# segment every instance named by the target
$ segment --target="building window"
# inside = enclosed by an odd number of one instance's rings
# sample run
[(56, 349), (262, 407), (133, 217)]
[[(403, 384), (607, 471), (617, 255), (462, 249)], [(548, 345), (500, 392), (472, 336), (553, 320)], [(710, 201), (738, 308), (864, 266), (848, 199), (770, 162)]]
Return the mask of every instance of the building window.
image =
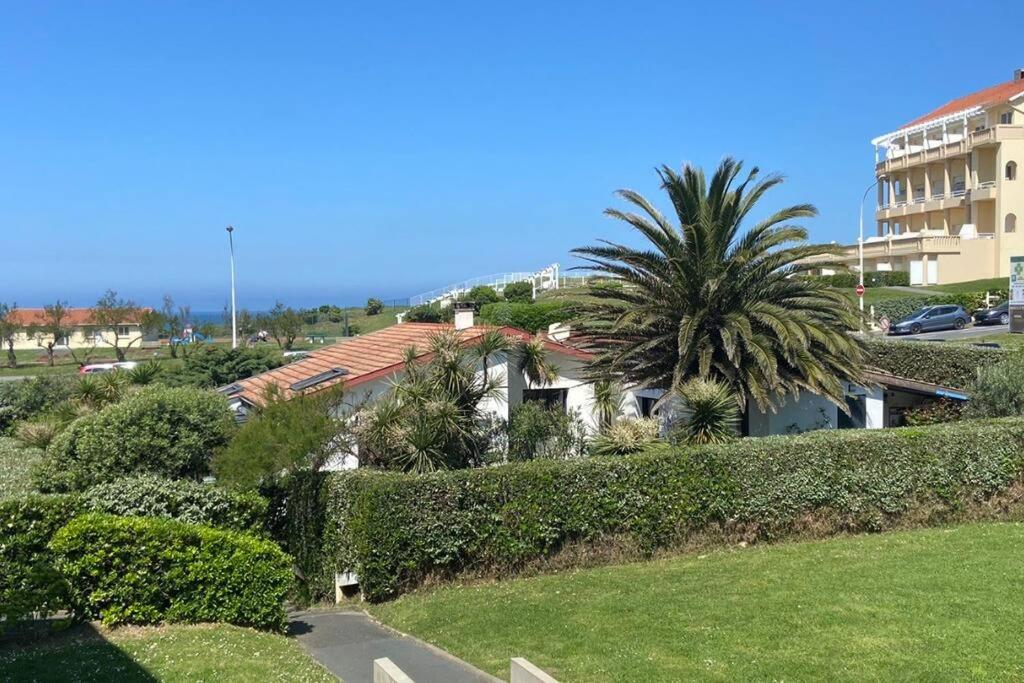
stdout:
[(567, 389), (529, 389), (523, 391), (523, 402), (534, 402), (543, 404), (545, 408), (558, 410), (565, 412), (567, 408)]
[(1012, 124), (1013, 120), (1013, 114), (1012, 110), (1007, 112), (1003, 112), (1000, 116), (1000, 124)]
[(1011, 161), (1006, 164), (1005, 169), (1005, 180), (1016, 180), (1017, 167), (1016, 163), (1013, 161)]
[(1016, 218), (1015, 214), (1011, 213), (1006, 215), (1004, 222), (1004, 232), (1009, 233), (1015, 232), (1016, 224)]
[(131, 328), (130, 326), (126, 326), (122, 325), (123, 326), (117, 326), (117, 335), (120, 337), (127, 337), (132, 335)]
[(654, 414), (654, 409), (658, 399), (643, 396), (639, 396), (638, 401), (640, 416), (646, 418), (652, 417)]

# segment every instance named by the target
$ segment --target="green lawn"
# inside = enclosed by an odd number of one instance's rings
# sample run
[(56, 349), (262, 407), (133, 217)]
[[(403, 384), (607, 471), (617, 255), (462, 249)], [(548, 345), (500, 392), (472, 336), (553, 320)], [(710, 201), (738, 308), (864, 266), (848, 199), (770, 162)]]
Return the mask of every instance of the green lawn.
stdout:
[(442, 588), (411, 595), (371, 609), (383, 622), (431, 642), (496, 675), (506, 675), (510, 656), (524, 656), (562, 681), (801, 680), (1024, 680), (1024, 603), (1022, 559), (1024, 524), (976, 525), (763, 546), (478, 585)]
[(180, 625), (109, 630), (84, 624), (66, 634), (56, 636), (28, 646), (0, 646), (0, 680), (75, 681), (235, 681), (247, 683), (254, 681), (282, 681), (311, 682), (337, 680), (306, 654), (295, 641), (287, 637), (226, 625)]
[(1009, 286), (1007, 277), (1000, 277), (996, 278), (984, 279), (960, 283), (937, 285), (929, 288), (935, 290), (940, 290), (945, 293), (965, 293), (990, 291), (999, 290), (1007, 290)]
[(13, 438), (5, 437), (0, 437), (0, 501), (10, 498), (19, 497), (30, 493), (33, 489), (30, 482), (30, 471), (32, 467), (42, 456), (42, 451), (35, 449), (23, 449), (17, 446), (17, 442)]

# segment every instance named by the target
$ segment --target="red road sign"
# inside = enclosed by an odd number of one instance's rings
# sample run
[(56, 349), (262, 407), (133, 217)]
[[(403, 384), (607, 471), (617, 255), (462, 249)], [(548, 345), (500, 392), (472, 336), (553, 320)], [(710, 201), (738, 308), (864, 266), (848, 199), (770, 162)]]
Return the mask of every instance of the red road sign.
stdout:
[(865, 289), (863, 285), (858, 284), (855, 289), (857, 296), (861, 297), (864, 295)]

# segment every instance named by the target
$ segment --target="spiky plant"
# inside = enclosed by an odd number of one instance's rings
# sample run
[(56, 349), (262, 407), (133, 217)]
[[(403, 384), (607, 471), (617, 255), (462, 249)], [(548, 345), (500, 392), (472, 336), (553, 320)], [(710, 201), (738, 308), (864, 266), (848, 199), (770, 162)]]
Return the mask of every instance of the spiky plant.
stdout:
[[(807, 232), (790, 221), (817, 215), (813, 205), (801, 204), (777, 210), (744, 231), (744, 223), (766, 192), (783, 181), (776, 174), (760, 179), (756, 168), (741, 179), (742, 163), (725, 158), (708, 183), (702, 170), (688, 164), (680, 174), (663, 165), (657, 172), (675, 214), (672, 221), (637, 192), (622, 189), (618, 194), (638, 211), (606, 210), (607, 215), (631, 225), (647, 242), (639, 248), (609, 242), (573, 250), (603, 276), (623, 286), (590, 286), (581, 303), (580, 333), (598, 355), (590, 371), (595, 378), (615, 378), (627, 385), (668, 389), (693, 377), (714, 378), (730, 386), (741, 406), (751, 397), (763, 411), (771, 409), (788, 396), (806, 388), (844, 407), (842, 379), (859, 380), (864, 346), (850, 332), (859, 322), (846, 296), (817, 280), (803, 276), (810, 271), (805, 259), (835, 255), (835, 246), (806, 244)], [(824, 266), (842, 268), (828, 261)]]
[(594, 408), (598, 417), (599, 431), (603, 433), (612, 428), (618, 415), (621, 411), (623, 395), (621, 387), (615, 380), (603, 379), (594, 382), (593, 386), (594, 398)]
[(558, 378), (558, 371), (548, 357), (548, 352), (543, 340), (539, 336), (523, 341), (518, 345), (519, 367), (531, 384), (540, 387), (548, 386)]
[(694, 378), (676, 387), (675, 395), (683, 402), (682, 417), (673, 427), (673, 439), (694, 445), (726, 442), (736, 437), (740, 423), (740, 412), (731, 389), (722, 382), (706, 379)]

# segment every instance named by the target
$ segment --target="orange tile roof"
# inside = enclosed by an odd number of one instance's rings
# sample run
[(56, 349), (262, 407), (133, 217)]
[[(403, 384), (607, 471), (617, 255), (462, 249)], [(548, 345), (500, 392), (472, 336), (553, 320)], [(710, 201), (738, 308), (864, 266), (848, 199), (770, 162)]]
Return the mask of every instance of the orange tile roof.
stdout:
[[(317, 391), (329, 388), (343, 381), (346, 387), (352, 387), (393, 374), (402, 368), (406, 349), (413, 347), (423, 351), (418, 357), (428, 356), (429, 339), (437, 332), (454, 328), (451, 324), (431, 323), (401, 323), (375, 332), (349, 339), (312, 351), (302, 359), (235, 383), (237, 389), (229, 394), (232, 398), (240, 398), (249, 404), (260, 405), (264, 402), (264, 394), (268, 386), (276, 384), (287, 398), (296, 394), (289, 387), (293, 384), (339, 367), (349, 371), (345, 376), (325, 381), (306, 391)], [(498, 329), (509, 337), (526, 340), (532, 337), (530, 333), (511, 327), (494, 328), (483, 326), (475, 326), (461, 331), (460, 336), (466, 345), (480, 339), (489, 329)], [(545, 344), (550, 350), (584, 360), (592, 358), (591, 353), (545, 338)]]
[[(9, 318), (21, 326), (41, 325), (46, 322), (45, 312), (43, 308), (19, 308), (8, 314)], [(63, 324), (70, 327), (84, 326), (94, 324), (91, 308), (67, 308)], [(127, 320), (123, 323), (138, 323), (138, 320)], [(147, 312), (153, 309), (143, 308), (142, 311)]]
[(977, 107), (986, 107), (1003, 103), (1024, 92), (1024, 81), (1018, 80), (1011, 80), (973, 93), (953, 100), (903, 126), (905, 128), (916, 126), (949, 115)]

